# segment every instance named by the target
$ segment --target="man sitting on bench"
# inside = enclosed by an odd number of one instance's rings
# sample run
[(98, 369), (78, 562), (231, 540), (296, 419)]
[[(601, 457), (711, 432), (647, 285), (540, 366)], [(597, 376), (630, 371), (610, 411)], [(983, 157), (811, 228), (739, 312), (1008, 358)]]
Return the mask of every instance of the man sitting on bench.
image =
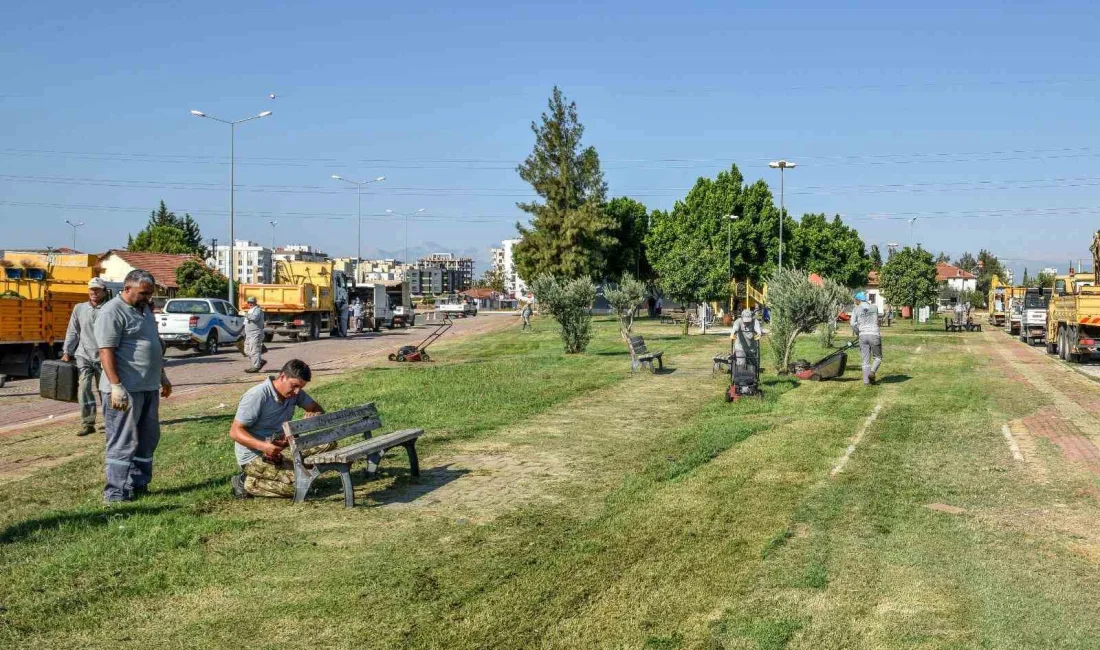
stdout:
[[(283, 366), (277, 377), (271, 377), (244, 393), (229, 432), (229, 437), (234, 441), (236, 457), (243, 473), (233, 476), (231, 483), (234, 496), (241, 499), (253, 496), (290, 498), (294, 496), (295, 486), (293, 463), (281, 456), (288, 443), (287, 439), (275, 436), (282, 433), (282, 425), (292, 419), (298, 406), (304, 410), (307, 418), (324, 413), (324, 409), (303, 390), (311, 379), (311, 370), (306, 363), (298, 359), (292, 359)], [(336, 447), (336, 442), (308, 451), (315, 454)]]

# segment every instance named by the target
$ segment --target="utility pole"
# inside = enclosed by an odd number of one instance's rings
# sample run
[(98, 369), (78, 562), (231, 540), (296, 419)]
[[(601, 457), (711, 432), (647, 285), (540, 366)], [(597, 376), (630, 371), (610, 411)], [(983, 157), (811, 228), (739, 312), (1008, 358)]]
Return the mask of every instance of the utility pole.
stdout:
[(357, 251), (355, 267), (353, 270), (353, 274), (357, 281), (359, 277), (359, 267), (362, 259), (361, 244), (361, 224), (362, 220), (361, 213), (361, 191), (363, 186), (372, 183), (384, 181), (386, 177), (380, 176), (372, 180), (358, 181), (351, 180), (338, 175), (332, 175), (330, 178), (351, 184), (356, 186), (357, 192)]
[(278, 223), (278, 220), (272, 220), (268, 222), (272, 226), (271, 243), (271, 249), (274, 254), (275, 248), (275, 229)]
[(72, 248), (74, 252), (77, 250), (77, 228), (84, 226), (86, 224), (83, 222), (74, 223), (71, 221), (66, 219), (65, 223), (72, 227), (73, 231), (72, 242), (73, 240)]

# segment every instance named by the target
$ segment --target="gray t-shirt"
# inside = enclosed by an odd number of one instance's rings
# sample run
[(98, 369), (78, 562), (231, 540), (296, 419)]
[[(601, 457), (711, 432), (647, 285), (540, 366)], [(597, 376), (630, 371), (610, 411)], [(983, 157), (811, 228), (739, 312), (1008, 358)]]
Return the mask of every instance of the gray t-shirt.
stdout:
[(63, 349), (64, 353), (69, 355), (86, 364), (98, 363), (99, 359), (98, 347), (95, 336), (94, 327), (95, 321), (104, 303), (94, 306), (89, 302), (77, 304), (71, 315), (67, 330)]
[(878, 320), (879, 311), (875, 305), (867, 303), (860, 303), (853, 311), (851, 318), (851, 325), (854, 333), (858, 336), (879, 336), (880, 332)]
[[(114, 348), (117, 372), (122, 385), (128, 392), (159, 390), (163, 359), (163, 353), (154, 316), (148, 307), (141, 313), (119, 296), (107, 302), (100, 310), (94, 325), (95, 338), (100, 348)], [(99, 386), (102, 392), (110, 392), (110, 381), (104, 372)]]
[[(266, 441), (282, 430), (282, 425), (292, 420), (297, 407), (307, 408), (315, 403), (305, 391), (300, 391), (294, 400), (283, 400), (275, 390), (272, 379), (269, 378), (262, 383), (248, 390), (241, 399), (235, 418), (252, 436)], [(261, 455), (238, 443), (235, 443), (235, 452), (239, 464), (244, 465)]]

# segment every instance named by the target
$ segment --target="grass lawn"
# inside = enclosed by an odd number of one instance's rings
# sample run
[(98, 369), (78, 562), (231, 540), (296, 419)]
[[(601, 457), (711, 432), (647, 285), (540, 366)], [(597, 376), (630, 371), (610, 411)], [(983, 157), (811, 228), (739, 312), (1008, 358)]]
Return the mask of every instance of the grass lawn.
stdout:
[[(1065, 464), (1052, 446), (1040, 448), (1048, 471), (1041, 478), (1014, 463), (1000, 431), (1002, 423), (1032, 412), (1044, 402), (993, 368), (977, 337), (900, 324), (886, 331), (882, 385), (864, 389), (856, 370), (840, 381), (802, 384), (767, 373), (765, 399), (723, 403), (724, 378), (710, 375), (710, 355), (729, 344), (717, 336), (681, 337), (678, 328), (642, 321), (638, 328), (675, 370), (667, 374), (630, 376), (627, 351), (612, 321), (598, 320), (598, 336), (585, 355), (564, 356), (552, 324), (542, 319), (533, 333), (503, 332), (437, 346), (432, 364), (375, 367), (319, 381), (310, 392), (330, 410), (374, 400), (387, 429), (423, 426), (421, 480), (411, 480), (401, 450), (382, 462), (386, 475), (357, 489), (358, 508), (345, 511), (335, 476), (318, 481), (314, 499), (299, 507), (281, 500), (232, 500), (226, 487), (235, 467), (227, 430), (233, 412), (204, 410), (165, 426), (150, 496), (107, 512), (99, 505), (103, 456), (85, 457), (0, 487), (0, 648), (163, 648), (1096, 648), (1100, 549), (1088, 532), (1098, 516), (1096, 479)], [(877, 414), (841, 471), (831, 472), (872, 413)], [(803, 337), (797, 357), (821, 356), (814, 337)]]

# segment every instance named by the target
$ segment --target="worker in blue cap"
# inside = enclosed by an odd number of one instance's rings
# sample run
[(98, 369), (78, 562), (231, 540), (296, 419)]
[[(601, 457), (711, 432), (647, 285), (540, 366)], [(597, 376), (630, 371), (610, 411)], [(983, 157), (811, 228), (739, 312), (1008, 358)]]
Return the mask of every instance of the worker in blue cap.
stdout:
[(877, 383), (876, 374), (882, 360), (882, 349), (880, 331), (878, 321), (879, 313), (877, 307), (869, 301), (865, 292), (860, 291), (855, 294), (856, 305), (851, 315), (850, 323), (854, 335), (858, 337), (861, 355), (863, 382), (866, 386)]

